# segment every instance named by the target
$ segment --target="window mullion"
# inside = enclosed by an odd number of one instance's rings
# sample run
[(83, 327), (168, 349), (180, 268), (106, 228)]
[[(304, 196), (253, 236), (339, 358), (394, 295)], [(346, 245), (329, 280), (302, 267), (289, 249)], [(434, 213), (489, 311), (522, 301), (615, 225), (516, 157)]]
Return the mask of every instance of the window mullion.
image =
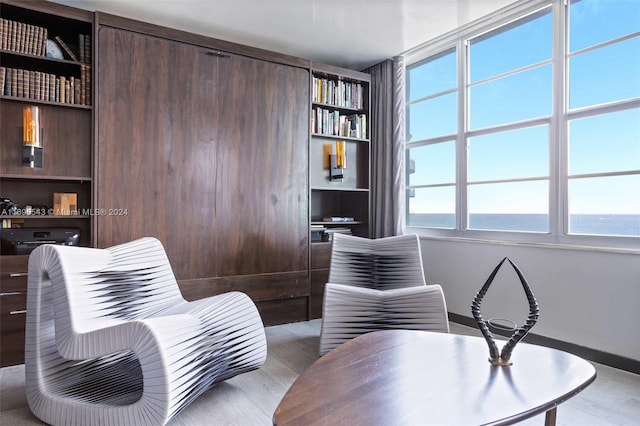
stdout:
[(568, 69), (566, 28), (568, 23), (567, 5), (563, 2), (554, 3), (553, 20), (553, 90), (552, 94), (553, 104), (549, 139), (550, 147), (550, 195), (549, 205), (550, 213), (550, 231), (556, 241), (560, 240), (568, 228), (568, 210), (567, 206), (568, 182), (567, 176), (568, 172), (568, 145), (566, 112), (568, 95), (567, 90)]
[(468, 108), (468, 70), (469, 58), (468, 43), (465, 39), (458, 42), (458, 102), (458, 132), (456, 140), (457, 154), (457, 204), (456, 208), (457, 226), (458, 231), (461, 233), (468, 228), (467, 187), (467, 173), (468, 169), (467, 164), (467, 139), (466, 139)]

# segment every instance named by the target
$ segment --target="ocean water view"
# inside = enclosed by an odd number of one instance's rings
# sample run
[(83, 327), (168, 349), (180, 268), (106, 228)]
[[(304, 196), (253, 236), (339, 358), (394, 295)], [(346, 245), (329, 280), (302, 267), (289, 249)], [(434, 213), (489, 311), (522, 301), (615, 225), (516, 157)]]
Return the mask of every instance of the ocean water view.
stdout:
[[(570, 226), (569, 233), (574, 234), (624, 236), (640, 237), (640, 215), (626, 214), (588, 214), (580, 215), (570, 215)], [(536, 232), (549, 232), (549, 216), (544, 214), (470, 214), (469, 219), (469, 229), (482, 230), (517, 231)], [(407, 222), (407, 226), (442, 228), (455, 228), (455, 214), (422, 214), (410, 213)]]

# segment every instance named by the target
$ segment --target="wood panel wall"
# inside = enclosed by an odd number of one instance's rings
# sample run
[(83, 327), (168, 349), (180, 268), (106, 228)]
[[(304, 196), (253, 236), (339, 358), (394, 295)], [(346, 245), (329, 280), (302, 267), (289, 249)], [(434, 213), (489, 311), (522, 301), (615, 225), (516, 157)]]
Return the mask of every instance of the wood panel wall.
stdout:
[(144, 236), (154, 236), (162, 241), (185, 297), (195, 299), (235, 289), (246, 291), (258, 304), (266, 323), (279, 323), (306, 319), (309, 290), (308, 278), (308, 204), (307, 166), (309, 70), (213, 49), (181, 41), (109, 26), (98, 26), (97, 144), (96, 164), (98, 209), (126, 209), (126, 215), (100, 215), (97, 219), (97, 246), (106, 247)]

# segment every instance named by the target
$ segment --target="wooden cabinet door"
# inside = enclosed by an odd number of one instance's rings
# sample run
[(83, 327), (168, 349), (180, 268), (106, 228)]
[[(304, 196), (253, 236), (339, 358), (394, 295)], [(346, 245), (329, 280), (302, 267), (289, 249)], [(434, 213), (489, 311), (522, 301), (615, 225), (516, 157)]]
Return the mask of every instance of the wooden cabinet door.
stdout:
[(207, 54), (206, 49), (133, 32), (101, 26), (99, 33), (98, 84), (97, 203), (97, 243), (102, 248), (144, 236), (155, 236), (163, 243), (177, 278), (183, 279), (216, 276), (216, 241), (218, 237), (215, 205), (217, 164), (215, 144), (218, 110), (216, 106), (218, 57)]
[(272, 273), (306, 271), (308, 264), (308, 207), (307, 161), (309, 74), (307, 70), (236, 55), (212, 54), (207, 49), (129, 31), (103, 26), (99, 31), (97, 192), (97, 242), (102, 248), (143, 236), (155, 236), (163, 242), (178, 280)]
[(216, 179), (217, 267), (222, 276), (242, 275), (307, 270), (308, 259), (307, 148), (309, 121), (307, 104), (309, 97), (309, 72), (301, 69), (233, 55), (219, 61), (218, 125), (216, 129)]

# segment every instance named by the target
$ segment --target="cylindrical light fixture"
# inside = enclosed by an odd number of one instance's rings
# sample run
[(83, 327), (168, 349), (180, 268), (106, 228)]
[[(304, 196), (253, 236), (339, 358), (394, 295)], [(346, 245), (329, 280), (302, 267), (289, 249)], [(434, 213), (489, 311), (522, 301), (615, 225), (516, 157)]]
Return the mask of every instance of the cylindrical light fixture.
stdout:
[(31, 168), (43, 166), (43, 160), (42, 133), (40, 125), (40, 108), (36, 106), (28, 106), (23, 108), (23, 140), (22, 144), (23, 156), (23, 165), (31, 167)]

